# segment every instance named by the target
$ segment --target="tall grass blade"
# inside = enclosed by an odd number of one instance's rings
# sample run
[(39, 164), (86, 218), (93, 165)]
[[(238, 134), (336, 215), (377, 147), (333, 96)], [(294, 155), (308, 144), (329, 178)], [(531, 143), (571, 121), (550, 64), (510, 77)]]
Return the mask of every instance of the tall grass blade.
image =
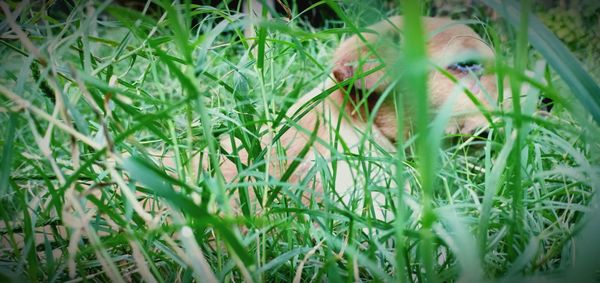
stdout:
[(9, 184), (9, 180), (11, 169), (11, 165), (13, 157), (13, 146), (15, 138), (15, 130), (16, 126), (17, 114), (12, 112), (9, 116), (8, 126), (5, 138), (4, 139), (4, 144), (2, 152), (2, 156), (0, 166), (0, 197), (2, 197), (8, 192)]
[(524, 72), (527, 64), (528, 48), (527, 40), (528, 30), (528, 25), (530, 5), (529, 0), (523, 0), (521, 3), (520, 20), (517, 32), (515, 62), (515, 67), (514, 71), (510, 73), (510, 85), (512, 92), (512, 109), (514, 113), (514, 125), (516, 133), (515, 145), (511, 154), (510, 165), (512, 169), (511, 183), (512, 199), (512, 215), (511, 232), (508, 238), (507, 244), (510, 248), (508, 252), (513, 259), (520, 248), (521, 244), (516, 242), (522, 236), (523, 210), (523, 196), (521, 174), (522, 176), (522, 154), (524, 141), (523, 130), (523, 124), (521, 100), (521, 95), (520, 91), (522, 82), (515, 76)]
[(486, 155), (485, 190), (483, 199), (480, 219), (479, 224), (479, 236), (480, 248), (482, 259), (487, 250), (488, 227), (491, 217), (491, 212), (493, 205), (494, 198), (496, 195), (502, 184), (501, 180), (502, 176), (505, 171), (510, 154), (513, 149), (516, 138), (516, 134), (514, 132), (510, 135), (492, 166), (490, 158), (491, 154), (491, 142), (486, 147)]
[(420, 232), (422, 237), (420, 244), (420, 258), (423, 265), (427, 282), (437, 282), (437, 277), (434, 266), (434, 249), (433, 234), (431, 229), (435, 218), (435, 214), (432, 203), (436, 176), (435, 171), (435, 166), (438, 150), (431, 143), (431, 133), (428, 128), (430, 116), (427, 80), (428, 66), (427, 62), (425, 42), (425, 34), (422, 22), (420, 1), (405, 1), (403, 6), (404, 10), (404, 55), (403, 60), (407, 70), (411, 70), (405, 73), (404, 82), (408, 90), (407, 94), (414, 106), (414, 117), (417, 136), (417, 161), (421, 184), (423, 210), (421, 220), (422, 227)]
[(312, 249), (308, 247), (298, 247), (300, 248), (293, 249), (276, 257), (269, 262), (262, 266), (256, 271), (260, 273), (261, 273), (269, 271), (273, 269), (275, 269), (282, 265), (282, 264), (287, 263), (293, 258), (306, 253), (308, 252)]

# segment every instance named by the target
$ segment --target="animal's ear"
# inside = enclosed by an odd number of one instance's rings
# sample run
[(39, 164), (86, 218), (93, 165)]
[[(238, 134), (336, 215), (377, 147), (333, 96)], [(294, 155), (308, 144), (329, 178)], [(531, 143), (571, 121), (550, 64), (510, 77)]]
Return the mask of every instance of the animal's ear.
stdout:
[(334, 64), (332, 72), (334, 77), (337, 82), (341, 82), (349, 79), (354, 78), (354, 88), (358, 90), (366, 90), (378, 92), (383, 92), (389, 84), (389, 79), (386, 75), (386, 70), (384, 62), (388, 63), (396, 61), (400, 47), (400, 35), (398, 30), (387, 22), (371, 26), (373, 32), (363, 33), (361, 37), (354, 35), (341, 44), (334, 54)]
[[(361, 42), (357, 42), (357, 38), (354, 37), (343, 43), (334, 55), (334, 64), (332, 72), (334, 77), (337, 82), (342, 82), (350, 79), (354, 79), (354, 88), (357, 90), (371, 90), (380, 92), (384, 91), (388, 84), (386, 81), (383, 63)], [(372, 70), (379, 68), (376, 72)], [(357, 44), (352, 47), (352, 43)]]

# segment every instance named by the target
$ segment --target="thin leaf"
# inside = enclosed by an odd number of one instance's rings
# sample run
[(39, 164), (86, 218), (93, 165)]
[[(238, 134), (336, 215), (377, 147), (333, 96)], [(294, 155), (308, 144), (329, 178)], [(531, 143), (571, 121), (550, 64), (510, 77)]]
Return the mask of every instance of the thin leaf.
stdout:
[(0, 166), (0, 196), (4, 196), (8, 192), (9, 186), (9, 180), (11, 169), (11, 165), (14, 151), (13, 150), (13, 145), (15, 137), (15, 130), (17, 117), (17, 113), (11, 113), (9, 117), (8, 126), (3, 148), (1, 161)]
[(257, 271), (259, 273), (267, 272), (267, 271), (278, 268), (281, 265), (286, 263), (291, 259), (301, 254), (305, 254), (312, 249), (308, 247), (298, 247), (300, 248), (293, 249), (278, 256), (266, 264), (260, 267)]

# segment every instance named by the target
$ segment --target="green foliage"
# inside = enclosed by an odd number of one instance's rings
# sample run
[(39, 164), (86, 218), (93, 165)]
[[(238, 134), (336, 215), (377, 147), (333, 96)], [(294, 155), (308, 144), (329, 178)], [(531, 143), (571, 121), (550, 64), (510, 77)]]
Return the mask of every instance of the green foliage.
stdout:
[[(567, 45), (584, 65), (591, 75), (597, 79), (600, 78), (600, 58), (596, 55), (600, 53), (600, 29), (597, 15), (600, 10), (600, 6), (592, 6), (584, 5), (579, 9), (567, 9), (555, 8), (548, 10), (538, 12), (540, 18), (547, 27), (555, 33), (557, 37)], [(596, 18), (592, 17), (596, 14)]]
[[(480, 27), (498, 51), (514, 50), (499, 57), (495, 70), (510, 79), (516, 111), (500, 110), (487, 113), (495, 124), (472, 135), (444, 135), (450, 112), (428, 113), (427, 103), (425, 41), (419, 16), (427, 6), (412, 0), (400, 8), (406, 16), (405, 62), (414, 71), (385, 91), (401, 112), (405, 87), (419, 108), (414, 137), (398, 137), (397, 153), (384, 152), (383, 157), (339, 152), (331, 160), (317, 159), (307, 174), (320, 175), (325, 185), (321, 199), (301, 200), (305, 193), (314, 190), (309, 183), (294, 184), (287, 181), (299, 161), (290, 161), (282, 179), (275, 179), (268, 173), (269, 151), (279, 149), (277, 144), (263, 145), (259, 137), (271, 134), (276, 140), (307, 111), (333, 91), (328, 89), (306, 104), (294, 117), (286, 117), (286, 110), (295, 100), (329, 76), (331, 54), (340, 41), (371, 23), (396, 12), (375, 8), (384, 4), (319, 2), (308, 9), (330, 4), (341, 20), (329, 20), (323, 28), (314, 28), (297, 16), (286, 22), (279, 16), (251, 23), (237, 9), (164, 1), (148, 2), (137, 10), (107, 4), (42, 1), (30, 3), (0, 2), (3, 14), (0, 29), (0, 124), (0, 281), (146, 281), (150, 282), (193, 281), (404, 281), (559, 281), (566, 277), (574, 281), (597, 279), (598, 195), (600, 162), (597, 123), (597, 84), (563, 44), (571, 46), (597, 40), (576, 34), (580, 23), (566, 18), (553, 29), (558, 38), (524, 8), (503, 13), (500, 7), (490, 4), (518, 31), (513, 49), (497, 21)], [(362, 179), (366, 199), (353, 198), (345, 205), (334, 189), (336, 159), (352, 159), (358, 171), (366, 173), (382, 167), (390, 179), (383, 182)], [(390, 220), (377, 219), (368, 204), (370, 192), (384, 192)], [(218, 162), (223, 154), (235, 163), (239, 173), (234, 182), (224, 181)], [(551, 112), (543, 115), (536, 109), (539, 94), (557, 99)], [(241, 147), (226, 153), (218, 141), (238, 139)], [(306, 129), (311, 139), (303, 148), (300, 158), (317, 142), (315, 129)], [(258, 30), (255, 37), (247, 38), (244, 31), (251, 24)], [(578, 98), (590, 112), (583, 112), (569, 97)], [(540, 56), (550, 64), (550, 68), (536, 68)], [(525, 69), (535, 69), (534, 78), (523, 75)], [(560, 36), (563, 27), (576, 37)], [(519, 86), (527, 83), (533, 86), (521, 93)], [(564, 17), (556, 9), (548, 17)], [(248, 153), (247, 161), (239, 156), (241, 149)], [(231, 198), (243, 208), (237, 213)]]

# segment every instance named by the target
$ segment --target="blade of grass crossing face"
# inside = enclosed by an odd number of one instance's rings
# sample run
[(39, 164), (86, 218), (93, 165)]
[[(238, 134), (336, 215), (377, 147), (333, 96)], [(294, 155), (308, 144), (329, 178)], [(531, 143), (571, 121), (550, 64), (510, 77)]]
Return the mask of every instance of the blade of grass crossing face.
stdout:
[(433, 190), (435, 175), (434, 171), (437, 149), (431, 146), (430, 133), (428, 129), (429, 119), (429, 105), (427, 91), (427, 61), (425, 49), (425, 36), (421, 16), (421, 7), (419, 1), (404, 1), (403, 5), (404, 11), (404, 62), (409, 72), (405, 72), (405, 81), (409, 97), (413, 98), (412, 105), (414, 105), (415, 121), (417, 136), (418, 169), (422, 186), (422, 202), (423, 210), (421, 220), (422, 227), (421, 232), (420, 260), (424, 267), (426, 277), (428, 282), (437, 282), (433, 259), (434, 251), (433, 234), (431, 230), (432, 225), (435, 220), (435, 216), (432, 206)]
[(517, 33), (515, 64), (515, 68), (510, 74), (510, 78), (514, 116), (513, 120), (516, 133), (515, 145), (512, 152), (510, 160), (510, 165), (512, 173), (512, 186), (509, 187), (512, 192), (512, 219), (510, 232), (507, 239), (507, 245), (509, 248), (509, 258), (515, 258), (519, 252), (521, 245), (520, 243), (515, 243), (515, 241), (522, 238), (523, 234), (522, 228), (523, 216), (523, 197), (521, 177), (522, 169), (521, 156), (522, 152), (521, 148), (524, 143), (524, 139), (522, 131), (523, 123), (521, 112), (521, 82), (516, 75), (524, 72), (527, 64), (528, 48), (527, 39), (528, 29), (527, 25), (530, 8), (530, 0), (521, 0), (520, 21)]

